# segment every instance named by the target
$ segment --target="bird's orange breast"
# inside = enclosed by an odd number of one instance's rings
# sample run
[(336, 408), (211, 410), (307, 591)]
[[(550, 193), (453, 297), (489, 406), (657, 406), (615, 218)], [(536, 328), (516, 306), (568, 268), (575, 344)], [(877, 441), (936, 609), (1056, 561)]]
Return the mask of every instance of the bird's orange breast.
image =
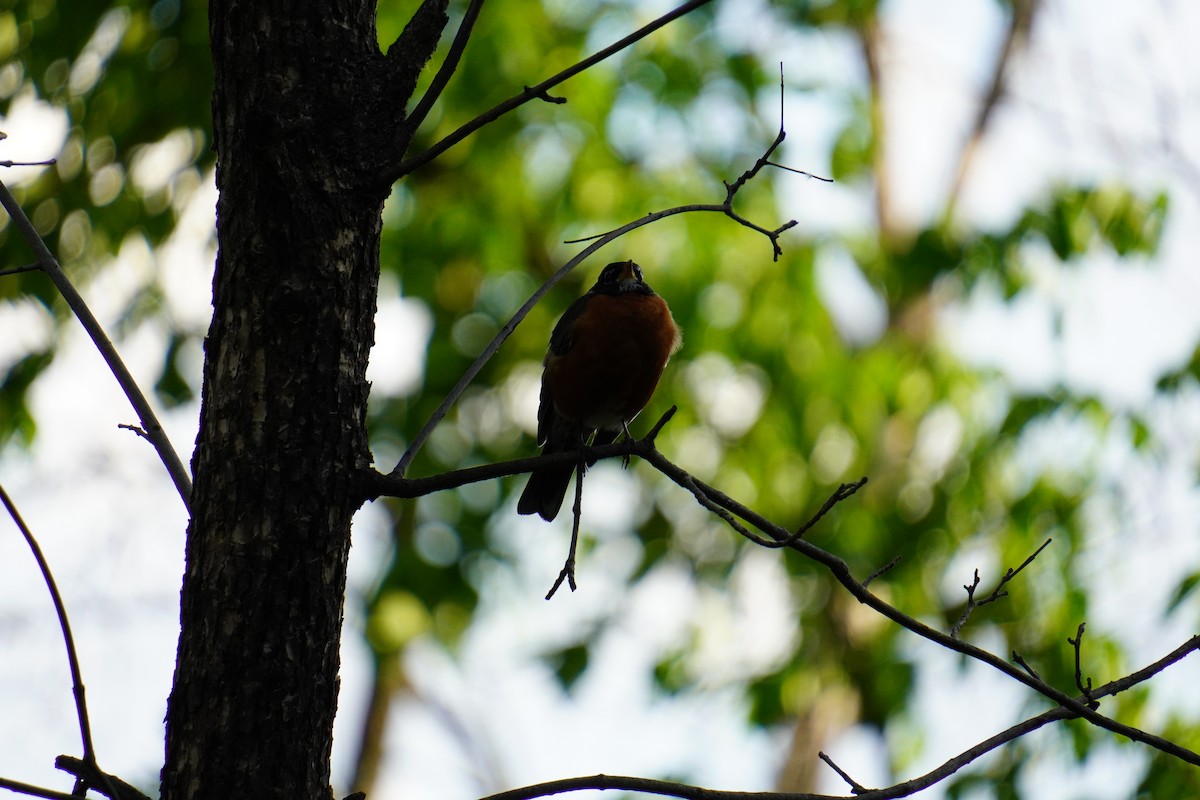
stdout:
[(637, 415), (651, 398), (668, 360), (680, 345), (680, 333), (665, 302), (660, 296), (627, 293), (615, 295), (598, 295), (591, 298), (587, 307), (573, 323), (569, 332), (571, 344), (564, 354), (547, 356), (546, 377), (557, 412), (563, 416), (582, 423), (585, 428), (618, 429)]

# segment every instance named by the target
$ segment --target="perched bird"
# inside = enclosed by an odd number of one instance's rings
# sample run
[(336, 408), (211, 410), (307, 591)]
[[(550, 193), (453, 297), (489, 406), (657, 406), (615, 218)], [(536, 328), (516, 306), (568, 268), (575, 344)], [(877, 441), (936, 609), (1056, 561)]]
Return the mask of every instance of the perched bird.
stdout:
[[(669, 358), (681, 346), (681, 334), (665, 302), (643, 280), (640, 265), (628, 260), (607, 265), (592, 288), (568, 307), (552, 331), (542, 379), (538, 417), (538, 442), (546, 453), (578, 450), (595, 433), (591, 445), (611, 444), (650, 400)], [(536, 514), (553, 521), (561, 506), (574, 468), (571, 464), (533, 470), (518, 504), (519, 514)]]

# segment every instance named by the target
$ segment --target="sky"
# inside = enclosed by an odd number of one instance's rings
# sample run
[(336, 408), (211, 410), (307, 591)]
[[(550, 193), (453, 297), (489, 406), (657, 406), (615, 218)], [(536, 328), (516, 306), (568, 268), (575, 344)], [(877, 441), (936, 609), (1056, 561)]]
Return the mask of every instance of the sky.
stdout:
[[(1066, 269), (1035, 249), (1025, 254), (1032, 281), (1017, 302), (1006, 306), (986, 283), (948, 305), (940, 326), (944, 346), (995, 376), (996, 391), (1016, 394), (1065, 385), (1145, 415), (1151, 428), (1168, 434), (1151, 454), (1132, 452), (1119, 429), (1097, 439), (1072, 418), (1056, 419), (1025, 441), (1013, 481), (1042, 468), (1080, 471), (1086, 458), (1101, 463), (1100, 489), (1089, 502), (1096, 545), (1076, 568), (1103, 593), (1093, 621), (1149, 661), (1183, 640), (1182, 626), (1149, 624), (1174, 573), (1200, 562), (1195, 474), (1200, 446), (1200, 393), (1191, 390), (1170, 403), (1152, 396), (1160, 372), (1186, 361), (1200, 335), (1200, 274), (1194, 265), (1200, 226), (1200, 56), (1189, 38), (1200, 26), (1200, 6), (1194, 3), (1051, 0), (963, 195), (962, 218), (998, 227), (1055, 181), (1113, 181), (1171, 193), (1172, 212), (1160, 255), (1143, 265), (1096, 256)], [(770, 789), (787, 734), (750, 730), (732, 681), (783, 657), (798, 635), (777, 554), (754, 553), (739, 565), (727, 595), (706, 591), (670, 562), (631, 592), (623, 590), (641, 546), (611, 497), (642, 488), (625, 472), (597, 469), (585, 510), (598, 538), (579, 576), (586, 589), (548, 604), (541, 599), (562, 558), (547, 540), (565, 543), (565, 529), (515, 516), (495, 537), (518, 556), (519, 570), (488, 575), (492, 588), (457, 660), (421, 641), (407, 658), (415, 692), (396, 719), (381, 796), (468, 798), (520, 784), (579, 774), (687, 772), (705, 786)], [(174, 662), (185, 516), (150, 447), (114, 424), (133, 420), (126, 403), (82, 332), (68, 327), (55, 359), (30, 399), (42, 427), (31, 452), (6, 452), (0, 472), (58, 574), (79, 645), (99, 755), (106, 768), (134, 782), (153, 786), (162, 755), (162, 720)], [(950, 180), (950, 162), (1000, 39), (1002, 18), (992, 0), (885, 2), (887, 107), (899, 208), (917, 226), (938, 208)], [(65, 662), (48, 598), (19, 539), (0, 537), (0, 776), (62, 786), (51, 762), (78, 742)], [(914, 641), (911, 658), (923, 667), (909, 732), (926, 729), (928, 741), (911, 756), (917, 773), (1010, 723), (1025, 694), (1013, 684)], [(138, 286), (161, 279), (172, 314), (203, 324), (209, 312), (213, 188), (198, 186), (174, 241), (159, 254), (129, 247), (84, 290), (94, 310), (110, 327)], [(798, 87), (806, 75), (858, 81), (846, 43), (764, 25), (760, 2), (721, 4), (722, 36), (786, 67)], [(1137, 752), (1114, 747), (1074, 774), (1049, 752), (1029, 775), (1029, 798), (1126, 798), (1137, 775)], [(850, 258), (834, 254), (817, 266), (822, 297), (846, 339), (867, 343), (881, 333), (883, 307)], [(419, 374), (421, 353), (396, 351), (405, 331), (428, 332), (428, 317), (413, 302), (384, 300), (370, 379), (399, 391)], [(841, 111), (827, 99), (796, 91), (788, 94), (789, 131), (785, 162), (820, 172)], [(810, 234), (860, 227), (871, 211), (853, 191), (785, 181), (784, 205)], [(610, 613), (619, 621), (601, 637), (592, 668), (569, 698), (535, 656)], [(353, 635), (344, 644), (343, 696), (335, 739), (335, 779), (344, 780), (367, 685), (368, 658)], [(690, 637), (698, 637), (697, 688), (667, 702), (646, 683), (644, 666)], [(357, 518), (351, 564), (351, 596), (368, 592), (387, 545), (383, 516), (368, 506)], [(888, 784), (879, 736), (851, 726), (828, 749), (863, 784)], [(52, 332), (28, 305), (0, 306), (0, 366)], [(142, 386), (154, 383), (166, 335), (151, 319), (118, 342), (123, 356)], [(190, 453), (199, 409), (192, 403), (166, 413), (163, 420), (177, 448)], [(35, 106), (14, 110), (4, 130), (38, 126), (42, 151), (56, 136), (54, 115)], [(1160, 677), (1169, 696), (1200, 707), (1193, 688), (1200, 674), (1193, 660)], [(997, 565), (982, 551), (964, 553), (953, 574)], [(12, 138), (5, 157), (47, 157)], [(1130, 531), (1145, 532), (1132, 556), (1125, 543)], [(823, 790), (844, 793), (844, 785), (829, 772)], [(198, 375), (199, 349), (184, 356)]]

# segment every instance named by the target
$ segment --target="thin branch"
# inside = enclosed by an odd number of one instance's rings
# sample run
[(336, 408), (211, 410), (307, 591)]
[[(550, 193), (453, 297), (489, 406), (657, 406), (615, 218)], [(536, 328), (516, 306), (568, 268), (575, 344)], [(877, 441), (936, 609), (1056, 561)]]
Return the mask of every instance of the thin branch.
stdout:
[(846, 772), (835, 763), (832, 758), (822, 751), (818, 751), (818, 756), (823, 761), (832, 769), (850, 786), (851, 790), (854, 795), (862, 795), (871, 791), (857, 782)]
[[(690, 210), (718, 212), (723, 214), (738, 223), (767, 237), (773, 248), (773, 260), (777, 261), (782, 254), (782, 248), (778, 240), (783, 233), (798, 224), (796, 220), (792, 219), (771, 231), (748, 220), (733, 209), (733, 201), (737, 193), (765, 167), (772, 166), (811, 177), (815, 177), (810, 173), (780, 165), (770, 160), (771, 156), (786, 138), (783, 109), (784, 97), (784, 87), (781, 64), (780, 95), (780, 122), (777, 136), (758, 160), (732, 183), (723, 182), (727, 195), (721, 204), (697, 205)], [(578, 239), (567, 240), (567, 244), (580, 243), (608, 235), (609, 234), (598, 234)], [(831, 178), (818, 180), (832, 182)]]
[(1073, 646), (1075, 661), (1075, 670), (1074, 674), (1076, 685), (1085, 699), (1089, 707), (1094, 709), (1100, 705), (1095, 699), (1092, 688), (1092, 679), (1088, 677), (1085, 685), (1083, 680), (1081, 664), (1081, 649), (1086, 623), (1079, 622), (1075, 639), (1068, 637), (1067, 642)]
[(405, 121), (406, 134), (403, 141), (411, 141), (412, 135), (428, 115), (434, 104), (440, 96), (457, 68), (485, 0), (473, 0), (465, 13), (452, 43), (442, 64), (428, 88), (412, 112)]
[(36, 561), (53, 603), (63, 638), (68, 661), (84, 758), (95, 764), (95, 755), (80, 665), (65, 605), (47, 561), (37, 541), (5, 489), (0, 484), (0, 500), (20, 531)]
[(959, 618), (951, 628), (950, 635), (956, 638), (976, 608), (996, 601), (1008, 595), (1004, 589), (1005, 585), (1035, 560), (1037, 556), (1051, 544), (1053, 538), (1049, 538), (1030, 555), (1015, 569), (1009, 568), (990, 594), (982, 600), (976, 601), (973, 596), (980, 583), (979, 570), (975, 570), (972, 584), (962, 587), (967, 591), (968, 599), (963, 611)]
[(842, 483), (815, 514), (807, 522), (802, 525), (789, 537), (789, 541), (800, 538), (809, 530), (815, 526), (834, 506), (853, 495), (869, 481), (864, 477), (856, 481), (849, 483)]
[[(1070, 709), (1059, 706), (1015, 725), (997, 734), (952, 758), (930, 772), (887, 788), (857, 792), (848, 797), (803, 793), (721, 791), (674, 782), (623, 776), (598, 775), (557, 780), (491, 795), (483, 800), (525, 800), (581, 790), (620, 790), (695, 800), (889, 800), (910, 796), (941, 781), (992, 750), (1053, 722), (1072, 718), (1076, 715)], [(1122, 679), (1106, 684), (1095, 691), (1096, 697), (1116, 694), (1152, 677), (1200, 648), (1200, 636), (1195, 636), (1160, 660)], [(844, 779), (851, 780), (841, 770), (834, 766)], [(852, 791), (857, 784), (851, 782)]]
[(381, 184), (389, 185), (431, 161), (481, 128), (532, 99), (542, 98), (549, 90), (633, 44), (673, 21), (712, 1), (710, 0), (690, 0), (604, 49), (532, 87), (527, 87), (520, 93), (490, 109), (462, 126), (426, 150), (417, 155), (386, 166), (380, 177)]
[(5, 778), (0, 777), (0, 788), (14, 793), (43, 798), (50, 800), (79, 800), (78, 796)]
[(0, 167), (19, 167), (42, 166), (50, 166), (57, 163), (56, 158), (51, 158), (45, 160), (29, 162), (16, 161), (10, 160), (0, 160)]
[(586, 472), (586, 462), (583, 457), (579, 457), (576, 467), (575, 494), (573, 510), (573, 522), (568, 555), (558, 576), (545, 597), (549, 601), (560, 587), (565, 579), (571, 591), (575, 592), (577, 588), (575, 577), (576, 556), (580, 530), (582, 506), (582, 491), (584, 476)]
[(54, 284), (89, 335), (135, 410), (148, 439), (153, 445), (175, 485), (186, 508), (190, 511), (191, 481), (186, 468), (171, 444), (149, 403), (99, 323), (7, 187), (0, 181), (0, 202), (35, 255), (40, 268)]
[(863, 579), (862, 584), (865, 587), (875, 580), (888, 572), (896, 566), (901, 560), (903, 556), (897, 555), (892, 560), (880, 567)]
[(1044, 682), (1042, 678), (1032, 666), (1028, 664), (1022, 656), (1014, 649), (1011, 654), (1012, 660), (1028, 673), (1032, 678), (1038, 681)]
[(17, 267), (0, 270), (0, 277), (24, 273), (34, 271), (39, 271), (42, 269), (41, 265), (37, 263), (33, 263)]
[[(861, 602), (885, 617), (929, 641), (987, 664), (1043, 695), (1094, 725), (1150, 746), (1200, 767), (1200, 754), (1175, 743), (1116, 721), (1099, 713), (1082, 702), (983, 649), (966, 643), (921, 622), (896, 608), (872, 593), (859, 581), (854, 578), (848, 564), (841, 558), (803, 539), (792, 539), (792, 533), (732, 500), (722, 493), (707, 488), (701, 481), (694, 482), (708, 493), (709, 499), (749, 522), (772, 539), (788, 542), (788, 546), (825, 567), (842, 586)], [(655, 450), (639, 448), (635, 453), (686, 489), (688, 480), (694, 479)]]

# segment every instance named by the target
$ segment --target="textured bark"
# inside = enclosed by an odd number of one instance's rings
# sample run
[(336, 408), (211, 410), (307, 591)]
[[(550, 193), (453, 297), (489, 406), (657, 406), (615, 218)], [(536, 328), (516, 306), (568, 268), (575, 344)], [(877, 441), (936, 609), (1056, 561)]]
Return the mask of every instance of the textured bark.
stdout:
[(210, 10), (215, 83), (213, 110), (218, 162), (218, 256), (214, 281), (214, 315), (207, 339), (201, 424), (194, 461), (193, 517), (188, 532), (176, 674), (167, 714), (167, 747), (162, 779), (162, 798), (328, 798), (332, 730), (338, 690), (339, 645), (351, 518), (360, 503), (356, 475), (370, 462), (365, 430), (367, 357), (372, 341), (379, 263), (380, 214), (387, 187), (378, 185), (375, 160), (396, 143), (404, 103), (436, 42), (438, 24), (385, 58), (376, 44), (373, 3), (213, 0)]

